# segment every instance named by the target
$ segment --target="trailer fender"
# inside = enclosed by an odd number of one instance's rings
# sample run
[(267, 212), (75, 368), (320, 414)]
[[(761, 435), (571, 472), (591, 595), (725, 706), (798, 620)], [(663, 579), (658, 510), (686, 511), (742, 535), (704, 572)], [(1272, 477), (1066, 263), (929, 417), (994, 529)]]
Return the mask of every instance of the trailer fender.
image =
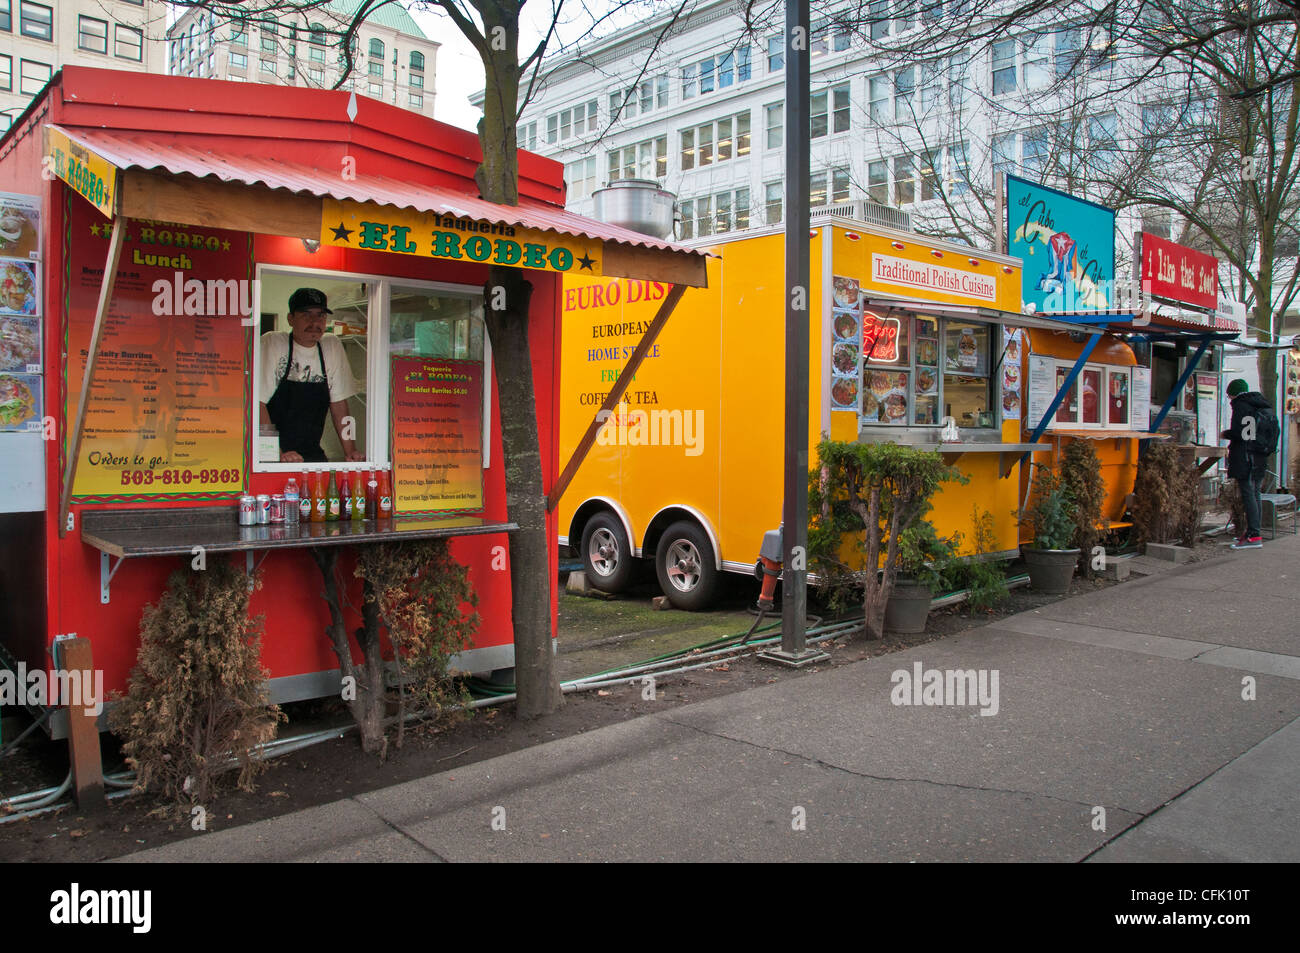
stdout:
[(695, 507), (683, 504), (670, 504), (657, 512), (651, 520), (641, 547), (637, 549), (637, 554), (654, 553), (657, 548), (660, 535), (674, 522), (683, 519), (691, 520), (698, 524), (707, 536), (713, 550), (715, 569), (720, 570), (724, 568), (717, 534), (707, 517)]
[(587, 499), (576, 510), (571, 520), (568, 537), (559, 537), (559, 544), (569, 546), (576, 551), (581, 541), (584, 526), (591, 517), (604, 510), (612, 512), (622, 525), (625, 536), (633, 550), (634, 557), (641, 557), (642, 553), (635, 543), (636, 538), (633, 532), (631, 522), (623, 506), (611, 498), (602, 496)]

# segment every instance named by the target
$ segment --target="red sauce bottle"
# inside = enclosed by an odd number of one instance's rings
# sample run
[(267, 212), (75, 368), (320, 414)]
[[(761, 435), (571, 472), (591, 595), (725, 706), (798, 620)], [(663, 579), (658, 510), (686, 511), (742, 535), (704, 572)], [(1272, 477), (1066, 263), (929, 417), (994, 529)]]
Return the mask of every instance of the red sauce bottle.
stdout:
[(386, 519), (391, 518), (393, 510), (390, 471), (390, 465), (385, 465), (378, 473), (378, 511), (379, 519)]
[(365, 518), (369, 520), (378, 519), (378, 484), (375, 471), (371, 469), (367, 475), (367, 481), (365, 489)]

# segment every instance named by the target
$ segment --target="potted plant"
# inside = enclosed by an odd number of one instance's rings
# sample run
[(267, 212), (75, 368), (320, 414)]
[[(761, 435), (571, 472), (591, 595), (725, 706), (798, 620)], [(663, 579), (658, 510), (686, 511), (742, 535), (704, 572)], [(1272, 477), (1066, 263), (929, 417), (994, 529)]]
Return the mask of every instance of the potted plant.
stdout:
[(897, 558), (898, 575), (886, 606), (885, 629), (902, 633), (924, 632), (934, 594), (948, 587), (948, 576), (954, 564), (959, 537), (939, 538), (931, 522), (919, 520), (900, 534)]
[(1060, 594), (1068, 592), (1081, 550), (1070, 546), (1076, 528), (1074, 503), (1057, 475), (1044, 466), (1037, 481), (1035, 501), (1021, 515), (1021, 522), (1030, 526), (1034, 545), (1020, 547), (1026, 562), (1032, 588), (1045, 593)]

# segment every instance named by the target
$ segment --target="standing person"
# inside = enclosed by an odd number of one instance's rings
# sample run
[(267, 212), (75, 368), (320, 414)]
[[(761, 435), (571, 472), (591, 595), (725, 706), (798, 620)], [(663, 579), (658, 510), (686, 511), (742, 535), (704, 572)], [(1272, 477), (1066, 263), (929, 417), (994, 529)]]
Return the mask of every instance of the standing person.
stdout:
[(261, 338), (262, 395), (271, 395), (260, 404), (260, 421), (277, 426), (282, 462), (324, 462), (327, 458), (320, 444), (327, 412), (332, 418), (347, 460), (360, 461), (366, 459), (352, 440), (344, 436), (348, 412), (347, 399), (358, 391), (338, 336), (324, 334), (325, 316), (333, 313), (328, 307), (326, 295), (316, 288), (300, 288), (293, 292), (288, 301), (290, 332), (269, 332)]
[(1238, 378), (1228, 384), (1227, 393), (1231, 400), (1232, 413), (1231, 426), (1220, 435), (1229, 441), (1228, 475), (1238, 482), (1246, 516), (1246, 525), (1231, 548), (1235, 549), (1262, 548), (1261, 513), (1261, 485), (1265, 477), (1268, 457), (1276, 448), (1280, 428), (1272, 405), (1261, 393), (1250, 390), (1246, 380)]

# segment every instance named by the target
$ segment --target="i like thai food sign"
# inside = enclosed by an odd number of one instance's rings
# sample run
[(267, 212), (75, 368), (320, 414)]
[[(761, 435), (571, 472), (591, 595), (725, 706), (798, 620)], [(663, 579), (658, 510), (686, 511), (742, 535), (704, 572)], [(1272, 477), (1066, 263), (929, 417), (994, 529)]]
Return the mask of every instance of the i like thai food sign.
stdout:
[(1111, 308), (1114, 277), (1114, 210), (1010, 175), (1006, 176), (1007, 252), (1023, 261), (1021, 300), (1026, 305), (1032, 304), (1037, 312), (1104, 310)]
[(1218, 262), (1215, 257), (1143, 231), (1140, 235), (1141, 259), (1141, 277), (1144, 292), (1157, 297), (1212, 311), (1218, 307)]

